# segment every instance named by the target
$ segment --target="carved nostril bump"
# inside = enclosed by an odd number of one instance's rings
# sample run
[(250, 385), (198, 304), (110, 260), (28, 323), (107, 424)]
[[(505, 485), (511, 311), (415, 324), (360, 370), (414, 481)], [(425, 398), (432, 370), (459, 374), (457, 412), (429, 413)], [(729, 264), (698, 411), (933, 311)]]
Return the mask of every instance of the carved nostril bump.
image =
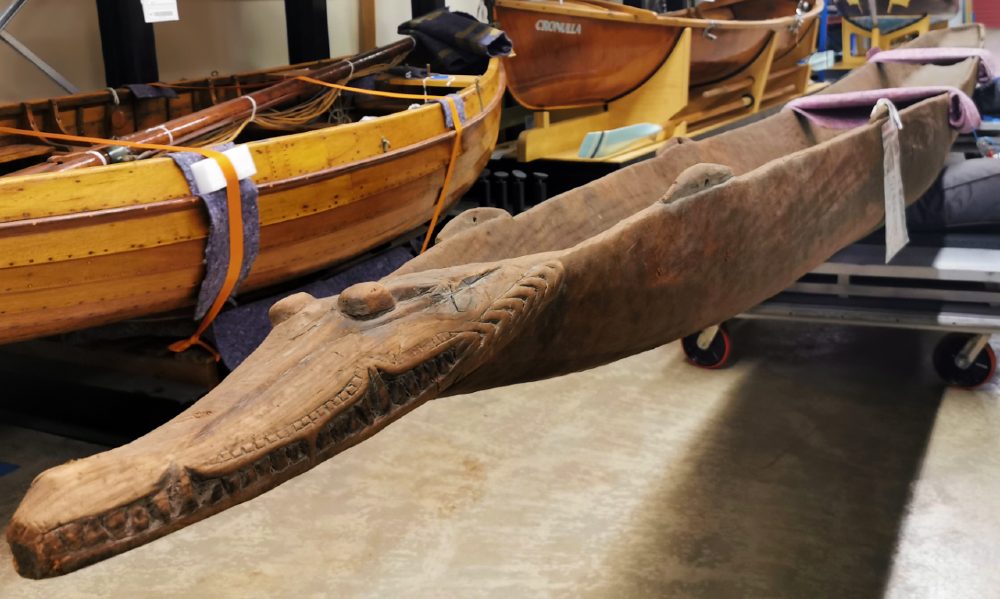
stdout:
[(277, 301), (269, 310), (268, 315), (272, 326), (276, 326), (300, 311), (310, 303), (316, 301), (311, 294), (299, 292)]
[(391, 293), (383, 285), (373, 282), (354, 284), (342, 292), (338, 299), (338, 307), (342, 313), (356, 319), (370, 318), (391, 310), (395, 307), (395, 301)]

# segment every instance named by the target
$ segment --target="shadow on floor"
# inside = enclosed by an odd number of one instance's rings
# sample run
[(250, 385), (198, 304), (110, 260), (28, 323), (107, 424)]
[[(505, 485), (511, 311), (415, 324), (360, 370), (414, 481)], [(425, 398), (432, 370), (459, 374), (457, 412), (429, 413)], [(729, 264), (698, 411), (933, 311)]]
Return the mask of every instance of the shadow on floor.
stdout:
[(741, 322), (731, 329), (744, 377), (733, 388), (721, 411), (708, 422), (681, 466), (655, 486), (607, 566), (618, 573), (618, 596), (712, 597), (881, 597), (889, 577), (896, 540), (908, 505), (911, 485), (917, 478), (944, 388), (931, 371), (928, 357), (936, 337), (922, 333), (811, 325)]

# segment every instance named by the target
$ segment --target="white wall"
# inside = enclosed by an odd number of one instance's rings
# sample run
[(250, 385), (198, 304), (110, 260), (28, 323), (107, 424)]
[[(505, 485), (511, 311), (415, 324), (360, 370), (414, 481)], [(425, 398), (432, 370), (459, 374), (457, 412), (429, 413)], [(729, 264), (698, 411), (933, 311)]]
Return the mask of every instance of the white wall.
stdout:
[[(179, 0), (180, 21), (156, 24), (157, 57), (161, 80), (170, 80), (249, 70), (288, 63), (283, 0)], [(9, 31), (81, 89), (90, 90), (104, 87), (103, 64), (95, 0), (30, 0), (9, 26)], [(63, 94), (62, 90), (6, 44), (0, 43), (0, 103)], [(358, 0), (327, 0), (331, 55), (353, 54), (358, 48)], [(376, 0), (377, 43), (385, 44), (399, 37), (395, 28), (410, 17), (410, 0)], [(448, 0), (449, 7), (482, 17), (480, 0)], [(0, 0), (0, 5), (6, 6), (9, 0)]]
[[(37, 54), (81, 89), (91, 89), (104, 87), (104, 75), (96, 6), (96, 2), (83, 0), (30, 0), (8, 26), (7, 31)], [(44, 74), (5, 43), (0, 42), (0, 101), (11, 101), (29, 99), (63, 93), (61, 88), (49, 80)], [(0, 7), (6, 8), (10, 0), (0, 0)]]

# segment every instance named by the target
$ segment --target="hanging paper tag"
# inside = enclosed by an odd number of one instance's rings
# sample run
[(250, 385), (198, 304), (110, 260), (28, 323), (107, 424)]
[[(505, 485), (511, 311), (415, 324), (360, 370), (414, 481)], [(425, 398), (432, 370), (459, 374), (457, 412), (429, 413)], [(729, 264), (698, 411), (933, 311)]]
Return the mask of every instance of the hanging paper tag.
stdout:
[(885, 235), (886, 255), (885, 260), (887, 264), (898, 252), (909, 243), (905, 212), (906, 206), (904, 189), (901, 173), (899, 132), (902, 128), (902, 123), (897, 110), (890, 100), (882, 98), (878, 101), (872, 112), (873, 118), (879, 111), (880, 107), (886, 107), (890, 116), (882, 126), (882, 136), (884, 156), (883, 163), (885, 207)]
[(179, 20), (179, 13), (177, 5), (177, 0), (141, 0), (144, 16), (145, 23), (153, 23)]

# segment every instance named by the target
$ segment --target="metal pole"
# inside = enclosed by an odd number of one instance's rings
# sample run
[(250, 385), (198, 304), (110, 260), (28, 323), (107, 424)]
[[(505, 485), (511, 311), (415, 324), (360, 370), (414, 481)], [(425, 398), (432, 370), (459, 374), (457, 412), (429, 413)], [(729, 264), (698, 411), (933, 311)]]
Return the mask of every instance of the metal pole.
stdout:
[(17, 52), (23, 56), (57, 84), (69, 93), (74, 94), (79, 92), (79, 89), (67, 80), (50, 65), (43, 60), (20, 42), (5, 30), (0, 30), (0, 39), (8, 44)]
[(873, 26), (878, 28), (879, 22), (877, 8), (875, 0), (868, 0), (867, 4), (869, 8), (869, 12), (872, 19)]
[(0, 30), (4, 29), (22, 7), (26, 4), (27, 0), (14, 0), (0, 15)]
[(71, 83), (57, 71), (8, 32), (4, 29), (18, 12), (27, 2), (27, 0), (14, 0), (0, 15), (0, 39), (34, 65), (58, 85), (70, 93), (78, 93), (79, 89)]

